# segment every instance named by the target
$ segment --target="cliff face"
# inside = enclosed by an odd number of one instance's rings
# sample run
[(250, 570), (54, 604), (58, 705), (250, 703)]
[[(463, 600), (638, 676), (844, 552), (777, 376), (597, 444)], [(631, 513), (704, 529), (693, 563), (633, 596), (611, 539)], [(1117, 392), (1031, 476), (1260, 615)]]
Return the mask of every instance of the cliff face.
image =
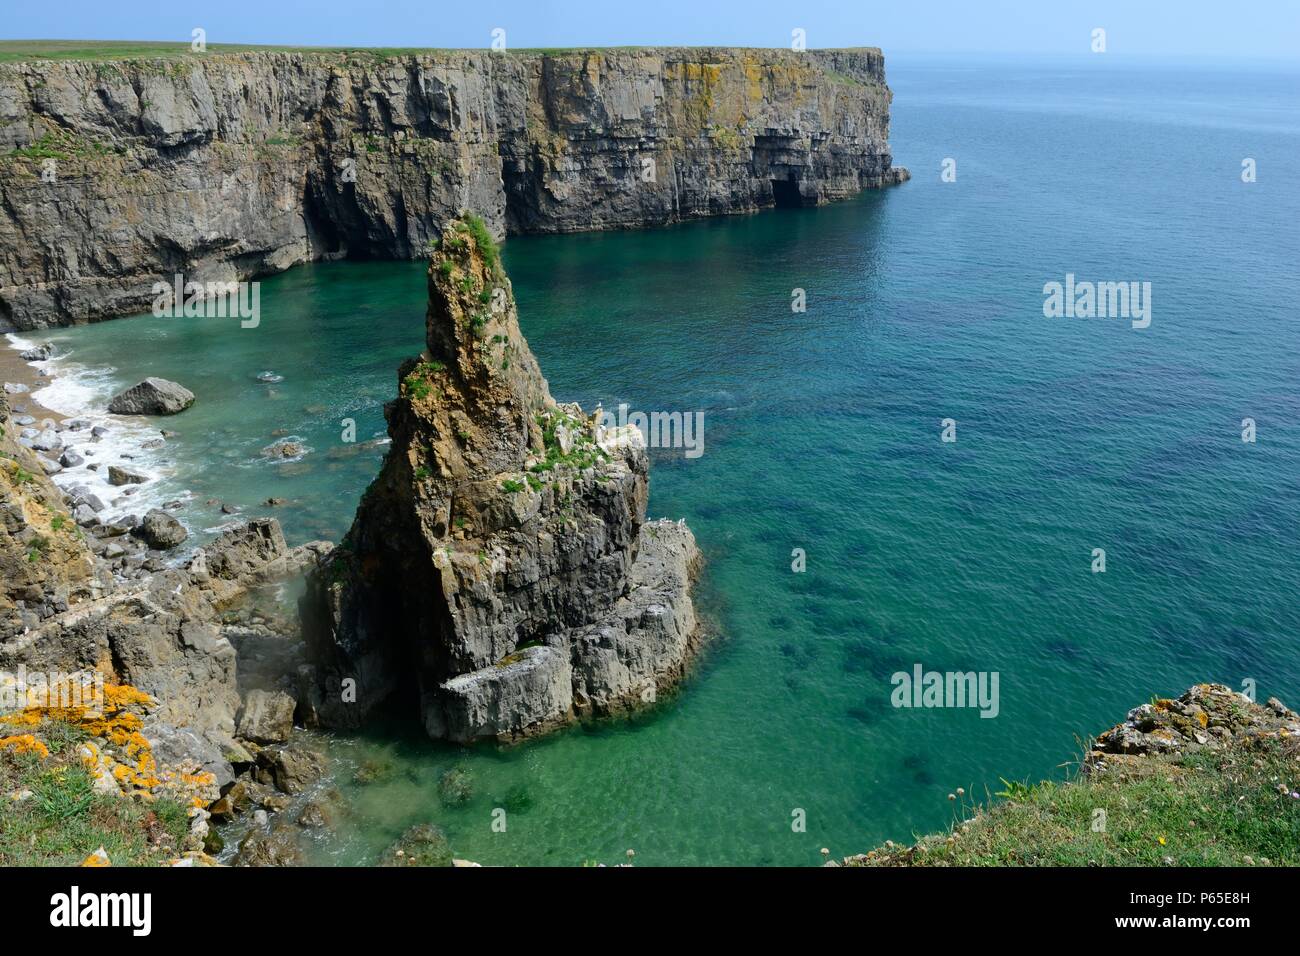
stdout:
[(906, 171), (893, 167), (887, 140), (890, 98), (879, 50), (810, 51), (701, 49), (651, 49), (544, 54), (455, 51), (386, 58), (366, 53), (221, 53), (145, 61), (45, 61), (0, 65), (0, 323), (28, 329), (144, 310), (153, 303), (152, 285), (180, 274), (199, 282), (241, 280), (326, 256), (417, 258), (461, 208), (478, 210), (494, 235), (643, 226), (786, 204), (817, 204), (906, 178)]
[(354, 727), (385, 701), (421, 718), (430, 736), (459, 741), (524, 737), (587, 713), (607, 714), (648, 701), (681, 676), (695, 647), (696, 629), (688, 578), (697, 553), (690, 530), (668, 522), (645, 522), (648, 458), (634, 428), (605, 434), (575, 405), (556, 405), (518, 326), (511, 288), (486, 232), (456, 220), (444, 232), (430, 268), (427, 352), (400, 369), (400, 396), (386, 408), (392, 445), (379, 476), (362, 499), (351, 531), (310, 580), (303, 602), (303, 628), (318, 669), (313, 704), (322, 723)]

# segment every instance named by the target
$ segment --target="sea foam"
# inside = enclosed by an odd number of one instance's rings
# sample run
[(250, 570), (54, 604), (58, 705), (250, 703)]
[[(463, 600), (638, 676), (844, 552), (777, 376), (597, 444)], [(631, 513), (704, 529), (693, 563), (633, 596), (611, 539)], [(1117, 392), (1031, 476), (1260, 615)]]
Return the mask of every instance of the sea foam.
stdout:
[[(127, 514), (140, 516), (170, 500), (187, 500), (190, 496), (177, 479), (175, 462), (167, 443), (155, 448), (144, 448), (144, 443), (161, 437), (161, 427), (144, 417), (109, 415), (106, 410), (109, 401), (119, 388), (114, 367), (92, 367), (75, 361), (75, 352), (61, 352), (48, 360), (28, 363), (49, 377), (34, 386), (29, 398), (48, 410), (68, 419), (80, 419), (89, 423), (84, 429), (61, 431), (65, 450), (73, 450), (85, 457), (88, 464), (62, 470), (51, 478), (64, 491), (76, 485), (84, 488), (106, 503), (107, 508), (98, 515), (105, 523)], [(111, 485), (108, 480), (108, 465), (120, 465), (146, 474), (151, 479), (128, 495), (125, 488)], [(12, 348), (23, 351), (39, 344), (11, 332), (5, 336)], [(94, 426), (103, 426), (108, 432), (96, 440), (91, 434)], [(87, 467), (94, 462), (101, 466), (97, 471)]]

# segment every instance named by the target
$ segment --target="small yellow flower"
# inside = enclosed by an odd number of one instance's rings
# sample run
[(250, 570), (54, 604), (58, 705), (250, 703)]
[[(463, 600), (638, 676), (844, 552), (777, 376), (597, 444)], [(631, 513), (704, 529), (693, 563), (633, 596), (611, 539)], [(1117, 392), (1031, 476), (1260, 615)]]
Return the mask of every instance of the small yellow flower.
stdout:
[(1166, 845), (1166, 838), (1162, 836), (1158, 838), (1158, 843), (1162, 846)]

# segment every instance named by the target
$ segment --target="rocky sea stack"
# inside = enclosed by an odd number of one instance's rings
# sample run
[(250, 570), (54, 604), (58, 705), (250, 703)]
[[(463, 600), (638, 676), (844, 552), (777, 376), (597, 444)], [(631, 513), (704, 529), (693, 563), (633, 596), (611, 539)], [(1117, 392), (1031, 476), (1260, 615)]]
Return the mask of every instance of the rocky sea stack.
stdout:
[(400, 394), (386, 409), (392, 445), (378, 477), (364, 495), (350, 533), (310, 579), (303, 603), (305, 635), (317, 667), (312, 703), (322, 724), (355, 727), (383, 703), (419, 717), (431, 737), (457, 741), (518, 739), (585, 715), (614, 713), (654, 700), (657, 693), (681, 677), (698, 642), (689, 578), (698, 558), (693, 535), (683, 524), (645, 521), (649, 460), (636, 429), (603, 430), (576, 405), (557, 405), (518, 326), (513, 294), (487, 230), (475, 217), (463, 217), (444, 228), (430, 266), (425, 352), (399, 369)]

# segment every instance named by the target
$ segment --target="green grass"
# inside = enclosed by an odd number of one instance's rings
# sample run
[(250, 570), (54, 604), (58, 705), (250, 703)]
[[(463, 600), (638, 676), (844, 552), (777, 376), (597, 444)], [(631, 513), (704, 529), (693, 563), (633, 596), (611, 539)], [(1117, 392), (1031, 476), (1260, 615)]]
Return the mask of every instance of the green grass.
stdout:
[[(75, 732), (70, 728), (61, 731), (53, 724), (41, 729), (41, 736), (49, 740), (52, 756), (43, 761), (34, 755), (0, 751), (0, 866), (76, 866), (102, 846), (115, 866), (157, 865), (176, 855), (188, 828), (186, 808), (178, 802), (165, 799), (146, 804), (95, 791), (89, 773), (75, 761)], [(31, 795), (20, 801), (10, 800), (10, 794), (29, 790)]]
[(500, 251), (482, 219), (471, 213), (465, 216), (462, 221), (466, 230), (475, 243), (491, 275), (498, 278), (501, 273)]
[(432, 376), (445, 369), (443, 363), (434, 361), (420, 363), (404, 378), (402, 384), (403, 388), (410, 397), (421, 400), (432, 394), (434, 390)]
[(309, 54), (358, 54), (383, 59), (435, 52), (439, 48), (378, 48), (294, 46), (208, 43), (205, 54), (192, 51), (189, 38), (185, 37), (174, 41), (27, 40), (0, 41), (0, 62), (19, 62), (39, 59), (76, 60), (194, 59), (215, 54), (233, 54), (287, 52)]
[(1150, 756), (1132, 760), (1112, 760), (1108, 771), (1080, 776), (1067, 783), (1007, 784), (1000, 798), (983, 807), (965, 807), (965, 818), (949, 833), (922, 838), (915, 848), (890, 847), (876, 852), (870, 863), (881, 865), (972, 866), (1238, 866), (1250, 864), (1300, 865), (1300, 801), (1279, 790), (1279, 783), (1293, 792), (1300, 784), (1300, 747), (1294, 739), (1272, 737), (1253, 744), (1171, 758)]
[(36, 535), (28, 544), (29, 550), (27, 556), (28, 563), (34, 563), (39, 561), (49, 547), (51, 543), (49, 539), (40, 535)]
[[(182, 36), (173, 41), (24, 39), (0, 41), (0, 63), (39, 60), (116, 60), (193, 59), (211, 55), (265, 53), (295, 53), (311, 55), (364, 57), (380, 60), (455, 51), (463, 48), (423, 47), (336, 47), (208, 43), (205, 54), (191, 51), (189, 36)], [(592, 46), (563, 48), (507, 48), (504, 54), (520, 56), (560, 56), (615, 51), (652, 51), (658, 49), (688, 49), (711, 50), (719, 47), (695, 47)], [(490, 38), (485, 35), (483, 47), (467, 48), (485, 51)], [(765, 49), (755, 48), (728, 47), (724, 49)]]
[(103, 142), (65, 130), (48, 130), (39, 139), (24, 146), (13, 148), (4, 158), (36, 161), (50, 159), (65, 161), (76, 159), (91, 159), (116, 155), (120, 150)]
[(539, 412), (535, 418), (543, 433), (545, 459), (529, 468), (534, 475), (542, 475), (560, 467), (568, 467), (580, 472), (598, 463), (608, 460), (608, 455), (581, 432), (581, 423), (571, 420), (566, 423), (575, 434), (575, 443), (566, 455), (563, 451), (555, 430), (566, 420), (558, 413)]

